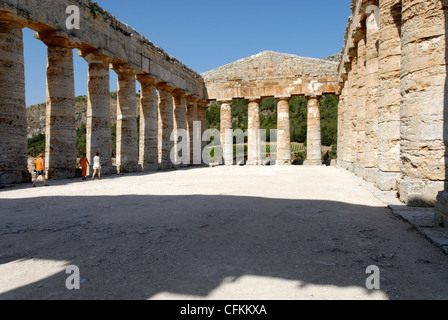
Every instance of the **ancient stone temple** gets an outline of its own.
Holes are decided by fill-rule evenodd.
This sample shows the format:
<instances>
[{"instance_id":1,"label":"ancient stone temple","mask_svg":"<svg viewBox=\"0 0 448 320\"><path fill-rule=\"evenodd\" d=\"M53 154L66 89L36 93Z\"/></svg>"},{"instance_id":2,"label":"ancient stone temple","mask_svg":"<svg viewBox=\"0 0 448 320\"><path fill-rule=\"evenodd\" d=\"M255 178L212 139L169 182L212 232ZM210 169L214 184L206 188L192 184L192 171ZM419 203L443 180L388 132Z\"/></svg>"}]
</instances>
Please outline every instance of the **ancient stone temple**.
<instances>
[{"instance_id":1,"label":"ancient stone temple","mask_svg":"<svg viewBox=\"0 0 448 320\"><path fill-rule=\"evenodd\" d=\"M152 43L138 32L87 0L31 1L1 0L0 8L0 164L9 169L4 182L13 183L29 180L27 169L27 150L23 36L22 29L26 27L36 31L36 38L46 44L48 51L46 119L46 169L49 178L61 179L74 177L76 166L76 127L75 118L73 49L78 49L81 55L88 63L87 155L90 160L97 152L101 152L103 173L128 172L170 167L171 138L171 132L180 129L193 131L192 127L195 122L201 122L205 119L206 91L202 77ZM117 137L117 166L112 166L111 152L109 72L112 68L118 75ZM82 26L78 29L67 28L67 8L74 4L79 8ZM136 111L136 80L141 82L140 133L137 133ZM159 138L157 126L163 134ZM163 148L157 148L160 139Z\"/></svg>"},{"instance_id":2,"label":"ancient stone temple","mask_svg":"<svg viewBox=\"0 0 448 320\"><path fill-rule=\"evenodd\" d=\"M263 98L272 97L278 100L278 108L277 165L291 165L291 150L289 101L294 96L305 96L308 101L308 148L306 165L322 165L320 113L319 99L324 94L337 92L337 62L308 58L304 58L293 55L266 51L248 58L243 59L202 74L206 84L209 101L218 101L221 105L221 141L223 146L224 164L229 165L234 165L233 150L232 117L231 105L234 99L245 99L249 101L248 120L248 165L257 165L261 164L260 151L260 115L259 104Z\"/></svg>"},{"instance_id":3,"label":"ancient stone temple","mask_svg":"<svg viewBox=\"0 0 448 320\"><path fill-rule=\"evenodd\" d=\"M397 190L402 201L409 205L422 206L433 206L438 199L436 220L448 227L448 197L445 192L447 185L447 145L448 141L446 80L447 74L446 36L448 7L446 1L436 0L384 0L378 1L352 0L352 14L346 31L342 62L339 69L339 117L338 164L374 183L382 190Z\"/></svg>"}]
</instances>

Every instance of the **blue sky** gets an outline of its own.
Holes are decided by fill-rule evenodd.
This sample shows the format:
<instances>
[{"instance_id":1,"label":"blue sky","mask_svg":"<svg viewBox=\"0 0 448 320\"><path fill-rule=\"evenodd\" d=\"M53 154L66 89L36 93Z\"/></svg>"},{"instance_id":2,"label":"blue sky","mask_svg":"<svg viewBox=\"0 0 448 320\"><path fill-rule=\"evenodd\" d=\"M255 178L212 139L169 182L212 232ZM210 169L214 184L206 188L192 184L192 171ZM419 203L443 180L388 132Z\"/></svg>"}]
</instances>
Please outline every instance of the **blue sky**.
<instances>
[{"instance_id":1,"label":"blue sky","mask_svg":"<svg viewBox=\"0 0 448 320\"><path fill-rule=\"evenodd\" d=\"M133 27L153 42L194 70L200 73L211 70L228 63L268 50L307 57L324 58L342 50L345 30L350 12L350 0L278 0L274 1L258 0L173 0L169 1L137 0L97 0L98 4L119 19ZM27 105L45 102L46 47L40 41L33 39L34 30L24 29ZM87 64L82 58L75 56L75 87L76 95L85 95L87 91ZM116 90L116 76L111 70L111 90Z\"/></svg>"}]
</instances>

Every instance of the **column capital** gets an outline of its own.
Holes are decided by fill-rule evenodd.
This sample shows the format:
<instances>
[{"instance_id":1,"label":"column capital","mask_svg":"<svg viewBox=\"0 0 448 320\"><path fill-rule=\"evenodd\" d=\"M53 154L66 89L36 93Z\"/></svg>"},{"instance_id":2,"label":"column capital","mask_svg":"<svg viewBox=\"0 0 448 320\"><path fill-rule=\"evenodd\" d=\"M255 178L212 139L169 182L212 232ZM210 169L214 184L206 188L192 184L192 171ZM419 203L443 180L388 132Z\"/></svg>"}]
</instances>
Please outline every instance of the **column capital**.
<instances>
[{"instance_id":1,"label":"column capital","mask_svg":"<svg viewBox=\"0 0 448 320\"><path fill-rule=\"evenodd\" d=\"M209 101L205 100L199 100L197 104L198 104L198 107L200 107L204 108L208 106L209 105Z\"/></svg>"},{"instance_id":2,"label":"column capital","mask_svg":"<svg viewBox=\"0 0 448 320\"><path fill-rule=\"evenodd\" d=\"M108 64L112 63L112 59L106 54L98 50L94 49L96 50L80 50L77 55L85 59L89 64L94 63L99 63Z\"/></svg>"},{"instance_id":3,"label":"column capital","mask_svg":"<svg viewBox=\"0 0 448 320\"><path fill-rule=\"evenodd\" d=\"M61 47L71 49L78 47L81 45L80 39L76 38L70 36L64 32L60 31L52 31L48 32L39 32L34 34L35 38L42 41L46 45L50 47Z\"/></svg>"},{"instance_id":4,"label":"column capital","mask_svg":"<svg viewBox=\"0 0 448 320\"><path fill-rule=\"evenodd\" d=\"M137 81L141 83L139 84L145 84L154 85L156 86L159 82L158 80L154 78L147 74L137 74L136 77Z\"/></svg>"},{"instance_id":5,"label":"column capital","mask_svg":"<svg viewBox=\"0 0 448 320\"><path fill-rule=\"evenodd\" d=\"M176 89L169 85L165 82L159 82L156 86L159 91L165 91L171 93L173 93Z\"/></svg>"},{"instance_id":6,"label":"column capital","mask_svg":"<svg viewBox=\"0 0 448 320\"><path fill-rule=\"evenodd\" d=\"M263 100L262 99L261 97L245 97L245 99L249 102L254 102L259 103Z\"/></svg>"},{"instance_id":7,"label":"column capital","mask_svg":"<svg viewBox=\"0 0 448 320\"><path fill-rule=\"evenodd\" d=\"M322 93L307 93L306 95L305 93L305 97L307 100L314 99L320 99L322 97Z\"/></svg>"},{"instance_id":8,"label":"column capital","mask_svg":"<svg viewBox=\"0 0 448 320\"><path fill-rule=\"evenodd\" d=\"M184 90L177 88L173 90L172 93L175 98L180 98L185 97L186 99L187 95L187 92Z\"/></svg>"},{"instance_id":9,"label":"column capital","mask_svg":"<svg viewBox=\"0 0 448 320\"><path fill-rule=\"evenodd\" d=\"M24 28L28 24L28 20L18 15L8 12L0 12L0 23L6 23L14 26L20 28Z\"/></svg>"},{"instance_id":10,"label":"column capital","mask_svg":"<svg viewBox=\"0 0 448 320\"><path fill-rule=\"evenodd\" d=\"M233 102L233 98L225 98L221 99L217 99L217 102L222 105L223 104L232 104Z\"/></svg>"},{"instance_id":11,"label":"column capital","mask_svg":"<svg viewBox=\"0 0 448 320\"><path fill-rule=\"evenodd\" d=\"M278 101L287 101L289 102L291 100L292 96L290 95L276 95L274 98Z\"/></svg>"},{"instance_id":12,"label":"column capital","mask_svg":"<svg viewBox=\"0 0 448 320\"><path fill-rule=\"evenodd\" d=\"M118 74L130 74L134 75L136 74L135 70L126 64L124 63L113 63L112 65L112 69Z\"/></svg>"}]
</instances>

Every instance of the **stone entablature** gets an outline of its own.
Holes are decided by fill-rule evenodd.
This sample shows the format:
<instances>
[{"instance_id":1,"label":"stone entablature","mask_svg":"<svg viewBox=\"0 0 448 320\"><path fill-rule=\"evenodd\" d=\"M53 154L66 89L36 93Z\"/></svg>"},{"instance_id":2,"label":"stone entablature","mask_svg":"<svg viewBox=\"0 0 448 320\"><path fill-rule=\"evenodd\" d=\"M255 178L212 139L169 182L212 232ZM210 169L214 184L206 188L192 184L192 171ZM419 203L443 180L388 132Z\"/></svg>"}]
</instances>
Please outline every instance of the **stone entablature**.
<instances>
[{"instance_id":1,"label":"stone entablature","mask_svg":"<svg viewBox=\"0 0 448 320\"><path fill-rule=\"evenodd\" d=\"M248 58L245 58L202 74L206 83L209 100L221 100L231 97L236 99L250 97L273 97L281 95L303 95L311 93L335 93L337 90L337 76L338 62L316 59L299 57L294 55L266 51Z\"/></svg>"},{"instance_id":2,"label":"stone entablature","mask_svg":"<svg viewBox=\"0 0 448 320\"><path fill-rule=\"evenodd\" d=\"M199 99L206 99L206 92L202 77L179 61L154 44L133 28L117 19L109 13L98 7L91 0L60 0L56 1L50 0L29 1L3 0L0 3L0 18L4 20L19 21L22 25L38 32L43 35L55 36L69 39L72 48L76 48L87 54L91 52L102 56L115 64L125 64L134 70L135 74L147 74L156 79L165 82L172 87L181 89L194 95ZM80 29L68 30L66 26L68 15L65 10L71 5L79 6L81 19Z\"/></svg>"}]
</instances>

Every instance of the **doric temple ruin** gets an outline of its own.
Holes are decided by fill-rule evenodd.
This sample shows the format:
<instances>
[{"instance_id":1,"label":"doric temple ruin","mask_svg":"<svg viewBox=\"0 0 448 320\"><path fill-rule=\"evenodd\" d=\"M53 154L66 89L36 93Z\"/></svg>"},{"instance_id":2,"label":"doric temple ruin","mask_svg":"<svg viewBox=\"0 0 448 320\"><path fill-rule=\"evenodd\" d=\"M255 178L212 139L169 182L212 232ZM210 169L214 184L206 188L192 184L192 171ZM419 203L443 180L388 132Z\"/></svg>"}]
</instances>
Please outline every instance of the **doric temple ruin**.
<instances>
[{"instance_id":1,"label":"doric temple ruin","mask_svg":"<svg viewBox=\"0 0 448 320\"><path fill-rule=\"evenodd\" d=\"M162 50L136 31L103 10L96 11L93 2L87 0L33 1L1 0L0 8L0 161L8 170L5 181L13 183L29 180L27 172L27 148L23 34L22 29L26 27L36 31L36 37L48 46L46 125L46 165L48 178L60 179L74 177L76 165L76 135L74 91L73 49L79 49L80 54L88 63L87 155L90 160L97 151L101 153L104 173L138 171L172 167L170 153L174 143L170 138L172 132L181 129L193 130L193 122L202 121L202 130L205 130L207 97L202 77ZM114 70L118 76L117 139L116 167L112 166L111 153L109 68ZM83 28L69 30L66 25L68 6L74 4L79 8ZM140 136L138 140L136 117L136 79L141 83Z\"/></svg>"},{"instance_id":2,"label":"doric temple ruin","mask_svg":"<svg viewBox=\"0 0 448 320\"><path fill-rule=\"evenodd\" d=\"M260 165L260 100L269 97L278 99L278 139L277 165L291 165L289 100L294 96L305 96L308 100L308 122L307 165L322 165L319 97L334 92L339 98L338 143L338 165L353 172L385 191L396 190L404 203L414 206L436 206L437 222L448 227L447 156L448 131L447 64L446 35L448 20L448 0L352 0L352 13L347 27L341 63L275 53L267 51L200 75L163 51L138 32L87 0L44 0L36 1L0 0L0 163L9 169L2 182L17 183L30 180L27 165L27 145L24 62L23 27L31 28L48 49L46 119L46 166L49 179L74 178L76 166L76 131L74 93L73 49L77 49L88 65L87 156L91 159L96 152L101 152L104 173L131 172L172 168L173 164L170 154L176 143L171 137L181 130L188 132L189 164L201 162L193 158L193 141L200 140L206 128L206 105L217 100L221 105L221 141L225 165L233 165L232 106L233 99L249 100L248 165ZM117 143L116 165L112 164L111 151L109 69L118 74ZM82 28L69 29L66 24L67 6L76 5L80 11ZM140 129L138 134L136 119L136 80L141 84ZM196 129L194 123L201 123L201 129Z\"/></svg>"},{"instance_id":3,"label":"doric temple ruin","mask_svg":"<svg viewBox=\"0 0 448 320\"><path fill-rule=\"evenodd\" d=\"M447 60L446 41L448 2L439 0L384 0L378 1L352 0L352 12L346 34L342 62L339 69L339 92L340 98L339 111L338 164L373 183L382 190L397 190L402 201L411 206L433 206L436 202L437 222L448 226L448 197L445 192L447 185L447 146L448 140L447 101Z\"/></svg>"},{"instance_id":4,"label":"doric temple ruin","mask_svg":"<svg viewBox=\"0 0 448 320\"><path fill-rule=\"evenodd\" d=\"M338 63L334 62L266 51L254 56L237 61L203 74L206 85L209 100L218 101L221 105L221 142L223 147L224 163L231 166L234 162L233 156L232 114L231 107L233 99L245 99L249 101L248 118L248 165L257 165L261 164L261 140L259 135L260 127L260 115L259 104L263 98L272 97L278 99L278 110L277 165L291 165L290 113L289 102L293 96L305 96L308 101L308 124L307 159L304 165L315 165L322 164L320 113L319 99L322 95L328 93L335 93L337 89L337 71Z\"/></svg>"}]
</instances>

